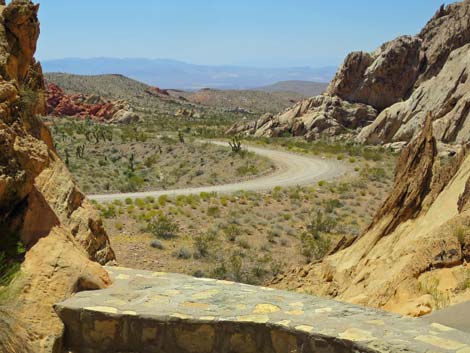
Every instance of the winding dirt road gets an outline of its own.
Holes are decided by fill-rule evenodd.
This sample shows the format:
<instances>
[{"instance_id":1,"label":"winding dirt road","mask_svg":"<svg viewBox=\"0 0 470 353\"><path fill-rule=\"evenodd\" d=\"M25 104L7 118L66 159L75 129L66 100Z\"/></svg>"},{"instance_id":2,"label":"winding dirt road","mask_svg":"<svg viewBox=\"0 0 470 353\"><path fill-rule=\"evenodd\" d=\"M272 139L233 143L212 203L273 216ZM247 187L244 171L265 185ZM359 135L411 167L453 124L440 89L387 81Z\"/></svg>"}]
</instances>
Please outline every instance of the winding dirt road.
<instances>
[{"instance_id":1,"label":"winding dirt road","mask_svg":"<svg viewBox=\"0 0 470 353\"><path fill-rule=\"evenodd\" d=\"M304 156L288 152L281 151L249 146L244 146L245 149L268 158L276 165L277 169L273 173L253 179L235 183L219 185L169 190L163 190L129 193L90 195L87 198L101 202L105 201L122 200L129 198L133 198L158 197L162 195L174 196L181 195L198 194L202 192L232 193L240 190L251 191L260 191L271 190L277 186L288 187L286 186L308 185L321 180L331 180L344 174L350 170L345 163L334 160L324 159L317 157ZM224 142L210 142L222 146L229 146Z\"/></svg>"}]
</instances>

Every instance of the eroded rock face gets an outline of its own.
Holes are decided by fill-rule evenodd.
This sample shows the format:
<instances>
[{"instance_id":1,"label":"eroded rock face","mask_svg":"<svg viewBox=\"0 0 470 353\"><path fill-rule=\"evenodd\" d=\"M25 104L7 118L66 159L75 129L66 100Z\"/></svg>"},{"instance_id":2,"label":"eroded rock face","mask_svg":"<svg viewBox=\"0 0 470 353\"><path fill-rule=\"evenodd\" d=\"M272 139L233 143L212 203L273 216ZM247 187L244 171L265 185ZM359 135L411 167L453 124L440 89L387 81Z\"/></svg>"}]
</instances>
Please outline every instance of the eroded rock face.
<instances>
[{"instance_id":1,"label":"eroded rock face","mask_svg":"<svg viewBox=\"0 0 470 353\"><path fill-rule=\"evenodd\" d=\"M53 311L52 304L70 295L78 290L104 288L110 283L109 274L100 266L115 258L99 217L74 183L73 179L54 149L49 131L34 115L45 111L44 85L40 65L34 61L33 57L39 32L39 23L37 17L38 6L26 1L13 1L9 6L0 6L0 122L0 246L21 240L27 250L20 274L6 290L8 300L0 303L0 311L5 310L9 312L8 327L22 327L23 330L14 331L9 334L11 342L21 342L25 351L44 352L59 351L62 332L62 324Z\"/></svg>"},{"instance_id":2,"label":"eroded rock face","mask_svg":"<svg viewBox=\"0 0 470 353\"><path fill-rule=\"evenodd\" d=\"M408 91L412 88L418 75L421 40L417 37L403 36L383 45L373 53L354 52L348 56L328 88L327 93L333 96L338 96L347 101L367 104L381 110L395 103L407 95Z\"/></svg>"},{"instance_id":3,"label":"eroded rock face","mask_svg":"<svg viewBox=\"0 0 470 353\"><path fill-rule=\"evenodd\" d=\"M343 105L358 103L366 105L375 110L375 116L369 115L358 124L360 128L355 131L346 130L347 133L359 133L358 142L370 144L388 144L407 143L418 135L428 112L433 112L435 136L437 140L449 143L470 141L470 122L468 118L470 109L468 80L470 43L470 0L465 0L440 9L417 36L403 36L384 44L373 53L357 52L349 54L326 92L326 96L339 98ZM292 129L292 119L281 119L281 114L267 120L261 119L256 122L236 127L228 132L241 132L269 136L276 136L278 131L293 133L309 137L322 135L326 136L346 133L330 126L343 125L339 120L336 124L330 120L327 128L317 130L315 124L311 126L315 131L311 135L308 129ZM351 113L346 109L350 119L357 120L354 109ZM297 115L296 120L303 120L303 114L311 113L307 111ZM316 113L323 121L327 115L322 112Z\"/></svg>"},{"instance_id":4,"label":"eroded rock face","mask_svg":"<svg viewBox=\"0 0 470 353\"><path fill-rule=\"evenodd\" d=\"M299 290L320 295L326 295L357 304L377 307L407 315L418 316L426 314L442 303L438 303L436 298L429 295L428 286L432 283L440 283L435 292L449 297L449 304L463 300L465 293L460 290L458 277L463 279L468 270L466 263L470 241L467 228L470 224L470 213L467 205L470 174L470 158L465 148L458 154L443 160L437 158L435 139L432 132L432 117L428 116L418 137L414 139L402 153L397 169L396 182L391 194L377 214L368 230L349 247L325 258L321 262L295 269L278 277L273 284L278 287Z\"/></svg>"},{"instance_id":5,"label":"eroded rock face","mask_svg":"<svg viewBox=\"0 0 470 353\"><path fill-rule=\"evenodd\" d=\"M377 224L381 222L385 219L389 220L388 224L382 224L383 230L383 237L394 231L399 224L416 217L421 210L424 200L429 193L431 189L433 174L433 167L437 153L436 141L433 135L432 124L432 115L429 114L422 129L422 133L418 137L413 143L408 145L402 152L396 168L395 184L392 192L377 213L369 229L373 228Z\"/></svg>"},{"instance_id":6,"label":"eroded rock face","mask_svg":"<svg viewBox=\"0 0 470 353\"><path fill-rule=\"evenodd\" d=\"M381 112L375 121L369 126L362 130L358 137L358 141L375 144L402 141L408 141L420 131L427 111L433 112L435 136L439 140L447 143L454 142L470 142L470 122L468 118L470 110L470 83L468 76L470 69L470 43L453 51L447 59L445 64L437 76L433 77L419 85L408 99L393 105Z\"/></svg>"}]
</instances>

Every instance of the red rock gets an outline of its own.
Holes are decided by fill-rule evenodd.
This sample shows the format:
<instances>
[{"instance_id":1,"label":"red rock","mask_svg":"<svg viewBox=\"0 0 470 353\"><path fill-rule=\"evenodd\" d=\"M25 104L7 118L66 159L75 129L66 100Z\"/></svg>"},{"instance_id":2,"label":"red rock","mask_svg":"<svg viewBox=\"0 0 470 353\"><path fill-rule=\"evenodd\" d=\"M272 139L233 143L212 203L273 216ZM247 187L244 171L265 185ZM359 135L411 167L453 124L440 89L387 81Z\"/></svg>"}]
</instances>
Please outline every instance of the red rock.
<instances>
[{"instance_id":1,"label":"red rock","mask_svg":"<svg viewBox=\"0 0 470 353\"><path fill-rule=\"evenodd\" d=\"M170 95L168 91L163 89L161 89L157 87L151 87L147 89L146 88L145 92L150 95L153 96L162 96L160 95L168 96Z\"/></svg>"},{"instance_id":2,"label":"red rock","mask_svg":"<svg viewBox=\"0 0 470 353\"><path fill-rule=\"evenodd\" d=\"M81 94L70 95L65 93L58 85L53 83L47 83L47 113L52 116L70 116L88 118L107 121L111 120L118 111L123 108L123 102L111 102L100 98L99 101L105 103L91 104L84 103L91 98Z\"/></svg>"}]
</instances>

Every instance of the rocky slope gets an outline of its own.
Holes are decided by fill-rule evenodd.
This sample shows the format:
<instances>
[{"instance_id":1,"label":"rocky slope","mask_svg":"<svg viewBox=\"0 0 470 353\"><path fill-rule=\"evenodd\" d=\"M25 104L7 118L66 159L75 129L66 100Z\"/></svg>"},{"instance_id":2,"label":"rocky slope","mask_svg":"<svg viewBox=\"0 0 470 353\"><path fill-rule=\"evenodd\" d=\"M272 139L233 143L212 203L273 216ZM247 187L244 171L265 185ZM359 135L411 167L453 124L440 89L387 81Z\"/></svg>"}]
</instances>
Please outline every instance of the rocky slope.
<instances>
[{"instance_id":1,"label":"rocky slope","mask_svg":"<svg viewBox=\"0 0 470 353\"><path fill-rule=\"evenodd\" d=\"M13 0L7 7L4 0L0 2L0 226L0 250L4 261L1 265L11 265L13 261L23 260L20 272L9 285L0 287L0 352L58 352L63 325L51 309L53 304L79 290L101 288L111 283L108 274L100 265L114 259L114 255L98 214L75 185L72 177L54 150L49 132L35 116L45 112L44 84L40 65L33 58L39 33L38 6L28 1ZM26 251L24 257L7 258L19 243Z\"/></svg>"},{"instance_id":2,"label":"rocky slope","mask_svg":"<svg viewBox=\"0 0 470 353\"><path fill-rule=\"evenodd\" d=\"M334 297L340 300L358 304L377 307L407 315L419 316L428 313L435 308L470 299L470 266L466 265L470 258L470 212L469 208L470 158L466 148L453 157L439 158L437 154L436 141L433 135L432 124L433 117L429 115L424 124L421 134L404 149L397 167L396 180L392 193L378 212L370 228L348 248L327 257L322 261L285 273L274 280L274 286Z\"/></svg>"},{"instance_id":3,"label":"rocky slope","mask_svg":"<svg viewBox=\"0 0 470 353\"><path fill-rule=\"evenodd\" d=\"M97 95L92 95L88 96L81 94L66 94L58 85L51 83L46 83L46 92L47 115L52 116L65 117L63 116L86 118L104 122L117 123L128 123L140 121L139 115L133 112L132 108L125 100L115 101L107 100ZM159 91L149 91L149 94L159 94Z\"/></svg>"},{"instance_id":4,"label":"rocky slope","mask_svg":"<svg viewBox=\"0 0 470 353\"><path fill-rule=\"evenodd\" d=\"M359 134L358 141L366 143L383 144L401 141L409 141L418 134L428 111L433 111L433 122L437 139L447 143L456 142L466 142L470 140L468 112L469 100L468 96L469 86L467 79L469 66L470 32L470 0L465 0L440 9L417 36L403 36L384 44L373 53L355 52L348 55L325 94L303 102L276 116L264 117L253 123L233 127L229 132L236 133L254 134L261 136L278 136L286 133L314 138L324 135L340 135L346 133ZM366 110L368 114L360 113Z\"/></svg>"}]
</instances>

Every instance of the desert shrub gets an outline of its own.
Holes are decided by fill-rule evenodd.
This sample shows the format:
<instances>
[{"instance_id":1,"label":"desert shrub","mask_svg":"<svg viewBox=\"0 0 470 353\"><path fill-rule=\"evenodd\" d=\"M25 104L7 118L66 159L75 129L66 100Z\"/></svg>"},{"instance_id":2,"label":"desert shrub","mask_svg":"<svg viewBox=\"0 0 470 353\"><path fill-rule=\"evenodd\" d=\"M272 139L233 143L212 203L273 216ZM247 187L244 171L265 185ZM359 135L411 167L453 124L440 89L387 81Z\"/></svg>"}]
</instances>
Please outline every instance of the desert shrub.
<instances>
[{"instance_id":1,"label":"desert shrub","mask_svg":"<svg viewBox=\"0 0 470 353\"><path fill-rule=\"evenodd\" d=\"M326 212L328 213L332 213L335 209L340 208L342 208L344 205L340 200L336 199L329 199L324 201L325 209Z\"/></svg>"},{"instance_id":2,"label":"desert shrub","mask_svg":"<svg viewBox=\"0 0 470 353\"><path fill-rule=\"evenodd\" d=\"M127 183L123 185L123 191L129 192L133 192L137 191L141 189L145 182L143 178L141 176L137 175L132 175L127 179Z\"/></svg>"},{"instance_id":3,"label":"desert shrub","mask_svg":"<svg viewBox=\"0 0 470 353\"><path fill-rule=\"evenodd\" d=\"M146 198L145 196L145 201L148 203L155 203L155 198L151 196L147 196Z\"/></svg>"},{"instance_id":4,"label":"desert shrub","mask_svg":"<svg viewBox=\"0 0 470 353\"><path fill-rule=\"evenodd\" d=\"M218 279L226 279L227 277L227 273L228 271L225 262L222 262L219 266L215 267L211 273L210 277L212 277Z\"/></svg>"},{"instance_id":5,"label":"desert shrub","mask_svg":"<svg viewBox=\"0 0 470 353\"><path fill-rule=\"evenodd\" d=\"M116 209L115 205L111 204L108 204L107 207L103 207L101 211L101 217L108 219L117 217L116 216Z\"/></svg>"},{"instance_id":6,"label":"desert shrub","mask_svg":"<svg viewBox=\"0 0 470 353\"><path fill-rule=\"evenodd\" d=\"M159 196L158 200L158 204L163 207L165 206L168 201L168 196L166 195L162 195L160 196Z\"/></svg>"},{"instance_id":7,"label":"desert shrub","mask_svg":"<svg viewBox=\"0 0 470 353\"><path fill-rule=\"evenodd\" d=\"M180 259L186 260L191 258L191 253L188 249L184 248L179 248L179 249L172 253L172 256L177 258Z\"/></svg>"},{"instance_id":8,"label":"desert shrub","mask_svg":"<svg viewBox=\"0 0 470 353\"><path fill-rule=\"evenodd\" d=\"M201 270L195 270L192 275L194 277L199 278L203 278L205 277L205 273Z\"/></svg>"},{"instance_id":9,"label":"desert shrub","mask_svg":"<svg viewBox=\"0 0 470 353\"><path fill-rule=\"evenodd\" d=\"M322 234L314 235L308 232L301 233L301 251L302 255L306 257L309 262L313 260L318 260L324 257L327 253L331 245L330 241L327 237Z\"/></svg>"},{"instance_id":10,"label":"desert shrub","mask_svg":"<svg viewBox=\"0 0 470 353\"><path fill-rule=\"evenodd\" d=\"M217 196L217 192L201 192L199 195L200 199L204 201L207 201L211 199L212 198L216 198Z\"/></svg>"},{"instance_id":11,"label":"desert shrub","mask_svg":"<svg viewBox=\"0 0 470 353\"><path fill-rule=\"evenodd\" d=\"M0 245L0 298L1 300L2 288L4 286L8 286L12 280L16 277L20 270L22 260L26 251L23 244L19 239L19 236L12 234L4 234L5 237Z\"/></svg>"},{"instance_id":12,"label":"desert shrub","mask_svg":"<svg viewBox=\"0 0 470 353\"><path fill-rule=\"evenodd\" d=\"M237 243L241 248L246 249L250 249L251 247L249 243L246 239L239 239L237 242Z\"/></svg>"},{"instance_id":13,"label":"desert shrub","mask_svg":"<svg viewBox=\"0 0 470 353\"><path fill-rule=\"evenodd\" d=\"M116 222L115 225L116 230L121 231L123 228L123 224L120 222Z\"/></svg>"},{"instance_id":14,"label":"desert shrub","mask_svg":"<svg viewBox=\"0 0 470 353\"><path fill-rule=\"evenodd\" d=\"M158 240L152 240L150 243L150 245L151 247L156 249L163 250L164 248L163 244Z\"/></svg>"},{"instance_id":15,"label":"desert shrub","mask_svg":"<svg viewBox=\"0 0 470 353\"><path fill-rule=\"evenodd\" d=\"M367 164L360 172L360 176L365 179L367 180L374 181L382 181L387 178L387 176L386 172L383 168L379 167L371 167Z\"/></svg>"},{"instance_id":16,"label":"desert shrub","mask_svg":"<svg viewBox=\"0 0 470 353\"><path fill-rule=\"evenodd\" d=\"M454 230L454 236L456 237L459 242L459 244L464 247L467 241L467 235L469 234L469 230L464 227L460 225L461 226L457 226Z\"/></svg>"},{"instance_id":17,"label":"desert shrub","mask_svg":"<svg viewBox=\"0 0 470 353\"><path fill-rule=\"evenodd\" d=\"M177 237L179 230L179 225L170 218L163 215L159 217L152 220L147 226L147 231L158 238L169 239Z\"/></svg>"},{"instance_id":18,"label":"desert shrub","mask_svg":"<svg viewBox=\"0 0 470 353\"><path fill-rule=\"evenodd\" d=\"M338 221L336 217L331 214L322 212L321 210L314 210L311 215L310 221L308 225L307 224L307 229L309 233L315 236L322 233L331 233L337 225Z\"/></svg>"},{"instance_id":19,"label":"desert shrub","mask_svg":"<svg viewBox=\"0 0 470 353\"><path fill-rule=\"evenodd\" d=\"M258 173L259 171L255 164L249 163L248 163L237 168L236 171L239 176L254 175Z\"/></svg>"},{"instance_id":20,"label":"desert shrub","mask_svg":"<svg viewBox=\"0 0 470 353\"><path fill-rule=\"evenodd\" d=\"M194 239L194 256L197 258L204 258L209 256L210 255L210 251L214 249L214 243L217 239L217 233L214 231L209 231L199 236Z\"/></svg>"},{"instance_id":21,"label":"desert shrub","mask_svg":"<svg viewBox=\"0 0 470 353\"><path fill-rule=\"evenodd\" d=\"M223 232L224 232L228 240L232 242L236 240L236 239L241 233L241 231L239 227L235 224L229 224L223 228Z\"/></svg>"},{"instance_id":22,"label":"desert shrub","mask_svg":"<svg viewBox=\"0 0 470 353\"><path fill-rule=\"evenodd\" d=\"M8 258L6 253L2 251L0 251L0 287L3 286L7 286L11 281L14 277L16 273L20 270L20 263L12 260Z\"/></svg>"},{"instance_id":23,"label":"desert shrub","mask_svg":"<svg viewBox=\"0 0 470 353\"><path fill-rule=\"evenodd\" d=\"M434 305L436 309L441 309L448 306L450 301L449 294L438 289L439 283L439 279L432 277L425 282L422 280L418 282L418 290L422 293L431 295L434 301Z\"/></svg>"},{"instance_id":24,"label":"desert shrub","mask_svg":"<svg viewBox=\"0 0 470 353\"><path fill-rule=\"evenodd\" d=\"M144 200L139 198L136 198L134 202L137 207L142 210L146 208L146 204Z\"/></svg>"},{"instance_id":25,"label":"desert shrub","mask_svg":"<svg viewBox=\"0 0 470 353\"><path fill-rule=\"evenodd\" d=\"M207 214L208 216L216 218L220 216L220 211L219 207L215 206L209 206L207 210Z\"/></svg>"},{"instance_id":26,"label":"desert shrub","mask_svg":"<svg viewBox=\"0 0 470 353\"><path fill-rule=\"evenodd\" d=\"M229 264L230 276L233 280L237 282L241 282L243 278L243 261L242 257L238 254L234 253L229 259Z\"/></svg>"}]
</instances>

